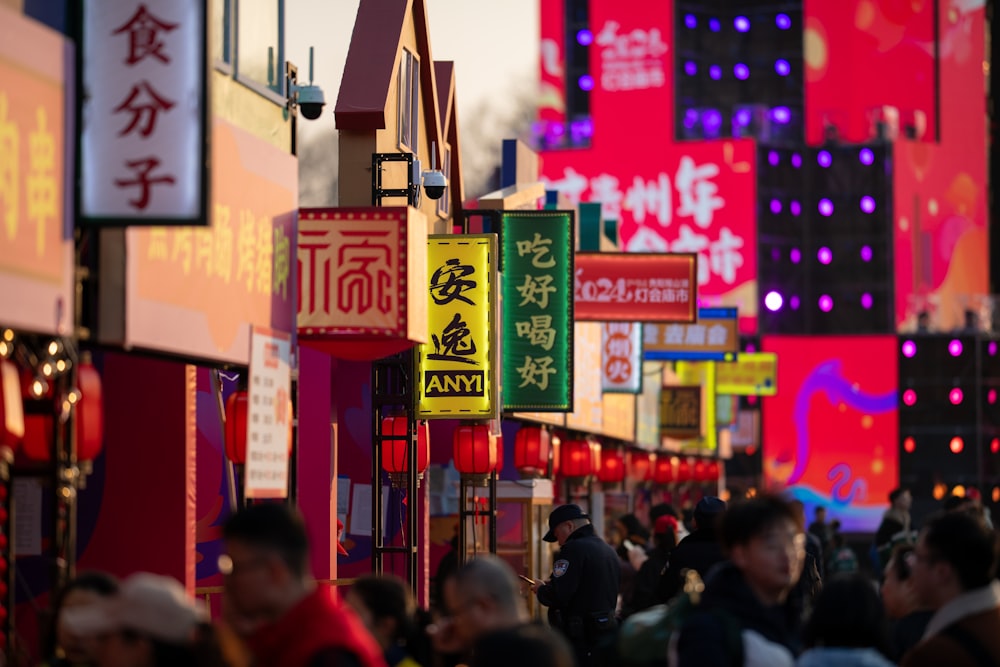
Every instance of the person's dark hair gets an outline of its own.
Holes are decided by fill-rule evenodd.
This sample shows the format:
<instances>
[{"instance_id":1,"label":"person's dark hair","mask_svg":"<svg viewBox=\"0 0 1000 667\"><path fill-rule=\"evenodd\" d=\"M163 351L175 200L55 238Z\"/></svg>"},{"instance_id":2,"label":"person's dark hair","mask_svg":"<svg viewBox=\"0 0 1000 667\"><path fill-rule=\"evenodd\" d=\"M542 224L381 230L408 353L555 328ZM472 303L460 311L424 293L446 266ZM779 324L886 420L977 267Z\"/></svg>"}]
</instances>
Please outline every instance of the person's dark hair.
<instances>
[{"instance_id":1,"label":"person's dark hair","mask_svg":"<svg viewBox=\"0 0 1000 667\"><path fill-rule=\"evenodd\" d=\"M196 635L190 643L180 644L164 641L150 637L146 637L152 648L152 667L171 667L175 665L190 665L194 667L235 667L233 657L224 655L214 627L209 623L200 623L197 627ZM130 629L122 629L122 635L125 641L136 642L142 635Z\"/></svg>"},{"instance_id":2,"label":"person's dark hair","mask_svg":"<svg viewBox=\"0 0 1000 667\"><path fill-rule=\"evenodd\" d=\"M293 574L300 577L306 574L309 548L307 533L303 519L297 511L279 503L268 502L255 504L245 508L230 516L223 526L223 536L225 540L237 540L252 546L277 553Z\"/></svg>"},{"instance_id":3,"label":"person's dark hair","mask_svg":"<svg viewBox=\"0 0 1000 667\"><path fill-rule=\"evenodd\" d=\"M680 521L682 520L682 516L672 504L665 502L654 505L650 508L649 515L650 525L655 526L657 519L661 516L668 515L672 516Z\"/></svg>"},{"instance_id":4,"label":"person's dark hair","mask_svg":"<svg viewBox=\"0 0 1000 667\"><path fill-rule=\"evenodd\" d=\"M950 495L942 502L942 510L946 512L954 511L964 507L964 506L972 504L973 501L969 498L964 496Z\"/></svg>"},{"instance_id":5,"label":"person's dark hair","mask_svg":"<svg viewBox=\"0 0 1000 667\"><path fill-rule=\"evenodd\" d=\"M573 652L566 640L557 632L549 627L536 623L528 623L509 629L488 633L476 642L470 667L507 667L515 664L521 667L573 667L575 661Z\"/></svg>"},{"instance_id":6,"label":"person's dark hair","mask_svg":"<svg viewBox=\"0 0 1000 667\"><path fill-rule=\"evenodd\" d=\"M626 538L631 538L634 542L636 537L643 543L648 542L650 535L649 531L645 528L634 514L626 514L621 516L618 520L626 530L626 534L621 537Z\"/></svg>"},{"instance_id":7,"label":"person's dark hair","mask_svg":"<svg viewBox=\"0 0 1000 667\"><path fill-rule=\"evenodd\" d=\"M59 618L66 599L72 591L91 591L103 597L109 597L117 593L119 587L118 581L114 576L104 572L96 571L83 571L64 585L55 597L51 609L51 613L46 625L44 634L42 638L42 649L45 657L50 658L54 656L57 647L58 639L57 630Z\"/></svg>"},{"instance_id":8,"label":"person's dark hair","mask_svg":"<svg viewBox=\"0 0 1000 667\"><path fill-rule=\"evenodd\" d=\"M813 610L804 632L806 646L874 648L887 657L892 656L888 621L873 582L861 575L843 575L834 578L825 584L818 596Z\"/></svg>"},{"instance_id":9,"label":"person's dark hair","mask_svg":"<svg viewBox=\"0 0 1000 667\"><path fill-rule=\"evenodd\" d=\"M783 520L787 520L799 527L799 522L795 511L788 502L778 496L762 495L752 499L730 505L723 514L719 523L719 533L724 548L728 550L735 546L747 544L754 538Z\"/></svg>"},{"instance_id":10,"label":"person's dark hair","mask_svg":"<svg viewBox=\"0 0 1000 667\"><path fill-rule=\"evenodd\" d=\"M409 640L413 635L416 606L414 599L406 583L399 576L387 575L365 575L357 579L351 586L350 591L357 595L376 621L385 618L390 618L396 622L395 640Z\"/></svg>"},{"instance_id":11,"label":"person's dark hair","mask_svg":"<svg viewBox=\"0 0 1000 667\"><path fill-rule=\"evenodd\" d=\"M888 497L890 504L894 504L897 499L909 490L903 487L899 487L894 489L889 492Z\"/></svg>"},{"instance_id":12,"label":"person's dark hair","mask_svg":"<svg viewBox=\"0 0 1000 667\"><path fill-rule=\"evenodd\" d=\"M955 571L962 587L966 591L987 586L996 574L998 555L997 537L980 517L966 512L950 512L936 515L928 521L924 529L923 538L932 560L942 560L950 564Z\"/></svg>"},{"instance_id":13,"label":"person's dark hair","mask_svg":"<svg viewBox=\"0 0 1000 667\"><path fill-rule=\"evenodd\" d=\"M912 575L911 561L914 551L914 546L910 544L898 544L892 551L887 569L895 571L898 581L906 581Z\"/></svg>"}]
</instances>

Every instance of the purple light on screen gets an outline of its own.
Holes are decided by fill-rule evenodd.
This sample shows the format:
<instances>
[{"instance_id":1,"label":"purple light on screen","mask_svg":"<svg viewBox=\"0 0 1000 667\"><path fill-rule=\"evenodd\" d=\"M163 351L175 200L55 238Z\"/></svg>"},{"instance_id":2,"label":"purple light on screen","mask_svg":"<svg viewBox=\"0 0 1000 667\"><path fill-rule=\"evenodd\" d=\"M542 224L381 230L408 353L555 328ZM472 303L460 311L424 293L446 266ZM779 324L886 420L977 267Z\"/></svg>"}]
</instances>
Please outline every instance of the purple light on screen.
<instances>
[{"instance_id":1,"label":"purple light on screen","mask_svg":"<svg viewBox=\"0 0 1000 667\"><path fill-rule=\"evenodd\" d=\"M825 150L821 150L817 155L817 161L820 166L824 168L828 168L832 163L832 157L830 153Z\"/></svg>"},{"instance_id":2,"label":"purple light on screen","mask_svg":"<svg viewBox=\"0 0 1000 667\"><path fill-rule=\"evenodd\" d=\"M788 107L781 106L777 107L773 107L770 112L772 120L776 123L781 124L788 124L791 119L791 112Z\"/></svg>"},{"instance_id":3,"label":"purple light on screen","mask_svg":"<svg viewBox=\"0 0 1000 667\"><path fill-rule=\"evenodd\" d=\"M791 28L792 23L790 17L786 14L782 13L776 15L775 19L776 25L779 29L783 30L787 30Z\"/></svg>"},{"instance_id":4,"label":"purple light on screen","mask_svg":"<svg viewBox=\"0 0 1000 667\"><path fill-rule=\"evenodd\" d=\"M697 73L697 64L693 61L686 61L684 65L684 69L685 73L689 76L695 76Z\"/></svg>"},{"instance_id":5,"label":"purple light on screen","mask_svg":"<svg viewBox=\"0 0 1000 667\"><path fill-rule=\"evenodd\" d=\"M550 130L553 136L559 137L565 135L565 126L563 123L555 122L550 125Z\"/></svg>"},{"instance_id":6,"label":"purple light on screen","mask_svg":"<svg viewBox=\"0 0 1000 667\"><path fill-rule=\"evenodd\" d=\"M742 63L739 63L734 66L734 76L739 80L746 80L749 76L750 72L748 66Z\"/></svg>"},{"instance_id":7,"label":"purple light on screen","mask_svg":"<svg viewBox=\"0 0 1000 667\"><path fill-rule=\"evenodd\" d=\"M870 262L873 256L873 252L871 247L866 245L861 248L860 253L861 259L865 262Z\"/></svg>"},{"instance_id":8,"label":"purple light on screen","mask_svg":"<svg viewBox=\"0 0 1000 667\"><path fill-rule=\"evenodd\" d=\"M823 312L830 312L833 308L834 303L832 297L828 295L821 295L818 301L819 309Z\"/></svg>"},{"instance_id":9,"label":"purple light on screen","mask_svg":"<svg viewBox=\"0 0 1000 667\"><path fill-rule=\"evenodd\" d=\"M791 157L791 163L793 167L797 169L801 167L802 161L801 156L795 152Z\"/></svg>"},{"instance_id":10,"label":"purple light on screen","mask_svg":"<svg viewBox=\"0 0 1000 667\"><path fill-rule=\"evenodd\" d=\"M820 200L818 207L819 213L824 216L828 217L832 215L834 211L834 206L831 200L825 198Z\"/></svg>"},{"instance_id":11,"label":"purple light on screen","mask_svg":"<svg viewBox=\"0 0 1000 667\"><path fill-rule=\"evenodd\" d=\"M715 109L706 109L702 115L702 121L704 128L708 131L717 132L722 124L722 113Z\"/></svg>"},{"instance_id":12,"label":"purple light on screen","mask_svg":"<svg viewBox=\"0 0 1000 667\"><path fill-rule=\"evenodd\" d=\"M801 251L797 248L792 248L790 252L790 261L794 264L799 264L801 260Z\"/></svg>"},{"instance_id":13,"label":"purple light on screen","mask_svg":"<svg viewBox=\"0 0 1000 667\"><path fill-rule=\"evenodd\" d=\"M757 350L756 346L752 343L747 343L744 351L748 353L755 353Z\"/></svg>"},{"instance_id":14,"label":"purple light on screen","mask_svg":"<svg viewBox=\"0 0 1000 667\"><path fill-rule=\"evenodd\" d=\"M869 293L863 293L861 297L861 304L864 309L867 310L871 309L873 305L873 296Z\"/></svg>"},{"instance_id":15,"label":"purple light on screen","mask_svg":"<svg viewBox=\"0 0 1000 667\"><path fill-rule=\"evenodd\" d=\"M721 24L719 20L714 18L710 18L708 23L710 31L715 32L719 32L721 29Z\"/></svg>"},{"instance_id":16,"label":"purple light on screen","mask_svg":"<svg viewBox=\"0 0 1000 667\"><path fill-rule=\"evenodd\" d=\"M798 296L792 296L789 301L789 304L792 310L798 310L800 305L800 300Z\"/></svg>"},{"instance_id":17,"label":"purple light on screen","mask_svg":"<svg viewBox=\"0 0 1000 667\"><path fill-rule=\"evenodd\" d=\"M797 201L793 200L790 204L789 209L792 215L796 217L800 216L801 210L801 204Z\"/></svg>"},{"instance_id":18,"label":"purple light on screen","mask_svg":"<svg viewBox=\"0 0 1000 667\"><path fill-rule=\"evenodd\" d=\"M997 345L996 341L991 341L988 346L988 352L989 356L996 356L997 352Z\"/></svg>"},{"instance_id":19,"label":"purple light on screen","mask_svg":"<svg viewBox=\"0 0 1000 667\"><path fill-rule=\"evenodd\" d=\"M696 110L692 109L688 109L685 113L683 122L685 128L689 129L693 129L697 125L699 118L699 114Z\"/></svg>"},{"instance_id":20,"label":"purple light on screen","mask_svg":"<svg viewBox=\"0 0 1000 667\"><path fill-rule=\"evenodd\" d=\"M873 164L874 160L874 155L872 151L868 148L863 148L859 153L859 158L860 162L864 165L869 165Z\"/></svg>"},{"instance_id":21,"label":"purple light on screen","mask_svg":"<svg viewBox=\"0 0 1000 667\"><path fill-rule=\"evenodd\" d=\"M863 212L869 214L873 213L876 207L875 199L868 195L861 197L860 203L860 207Z\"/></svg>"},{"instance_id":22,"label":"purple light on screen","mask_svg":"<svg viewBox=\"0 0 1000 667\"><path fill-rule=\"evenodd\" d=\"M911 340L907 340L903 342L901 349L902 352L905 357L910 358L914 357L917 351L917 347L915 343Z\"/></svg>"},{"instance_id":23,"label":"purple light on screen","mask_svg":"<svg viewBox=\"0 0 1000 667\"><path fill-rule=\"evenodd\" d=\"M949 398L950 402L954 405L960 405L964 397L963 391L960 388L956 387L949 392Z\"/></svg>"},{"instance_id":24,"label":"purple light on screen","mask_svg":"<svg viewBox=\"0 0 1000 667\"><path fill-rule=\"evenodd\" d=\"M781 257L779 248L773 248L772 247L771 252L772 261L777 262L779 262Z\"/></svg>"},{"instance_id":25,"label":"purple light on screen","mask_svg":"<svg viewBox=\"0 0 1000 667\"><path fill-rule=\"evenodd\" d=\"M832 251L827 247L821 247L817 254L817 258L820 263L825 265L829 265L832 261Z\"/></svg>"},{"instance_id":26,"label":"purple light on screen","mask_svg":"<svg viewBox=\"0 0 1000 667\"><path fill-rule=\"evenodd\" d=\"M594 86L594 80L592 76L588 74L586 74L579 77L578 82L579 87L581 90L588 91L592 90Z\"/></svg>"},{"instance_id":27,"label":"purple light on screen","mask_svg":"<svg viewBox=\"0 0 1000 667\"><path fill-rule=\"evenodd\" d=\"M917 393L912 389L908 389L904 391L902 398L904 403L904 404L908 406L912 406L916 403L917 399Z\"/></svg>"},{"instance_id":28,"label":"purple light on screen","mask_svg":"<svg viewBox=\"0 0 1000 667\"><path fill-rule=\"evenodd\" d=\"M709 69L709 75L713 80L717 80L721 79L722 73L721 67L717 65L712 65Z\"/></svg>"},{"instance_id":29,"label":"purple light on screen","mask_svg":"<svg viewBox=\"0 0 1000 667\"><path fill-rule=\"evenodd\" d=\"M771 150L768 154L768 162L770 166L778 166L780 160L779 155L777 151Z\"/></svg>"},{"instance_id":30,"label":"purple light on screen","mask_svg":"<svg viewBox=\"0 0 1000 667\"><path fill-rule=\"evenodd\" d=\"M584 46L588 46L592 44L593 40L593 34L590 30L586 29L580 29L576 35L576 39L579 45Z\"/></svg>"},{"instance_id":31,"label":"purple light on screen","mask_svg":"<svg viewBox=\"0 0 1000 667\"><path fill-rule=\"evenodd\" d=\"M782 209L782 205L779 199L772 199L770 202L770 209L773 214L779 214Z\"/></svg>"},{"instance_id":32,"label":"purple light on screen","mask_svg":"<svg viewBox=\"0 0 1000 667\"><path fill-rule=\"evenodd\" d=\"M963 350L963 346L960 340L954 339L950 341L948 346L948 350L952 357L956 357L960 356Z\"/></svg>"},{"instance_id":33,"label":"purple light on screen","mask_svg":"<svg viewBox=\"0 0 1000 667\"><path fill-rule=\"evenodd\" d=\"M750 27L750 22L748 18L744 16L737 16L734 20L734 27L737 32L745 33L749 31Z\"/></svg>"},{"instance_id":34,"label":"purple light on screen","mask_svg":"<svg viewBox=\"0 0 1000 667\"><path fill-rule=\"evenodd\" d=\"M745 127L749 126L752 119L752 115L749 109L739 109L734 116L734 124L739 127Z\"/></svg>"},{"instance_id":35,"label":"purple light on screen","mask_svg":"<svg viewBox=\"0 0 1000 667\"><path fill-rule=\"evenodd\" d=\"M989 405L995 404L997 400L997 393L996 389L991 388L988 392L987 397Z\"/></svg>"},{"instance_id":36,"label":"purple light on screen","mask_svg":"<svg viewBox=\"0 0 1000 667\"><path fill-rule=\"evenodd\" d=\"M782 295L776 291L771 291L766 294L764 301L765 307L772 312L778 311L782 306L784 301Z\"/></svg>"},{"instance_id":37,"label":"purple light on screen","mask_svg":"<svg viewBox=\"0 0 1000 667\"><path fill-rule=\"evenodd\" d=\"M685 26L689 29L695 29L697 26L697 18L691 14L686 14L684 20Z\"/></svg>"},{"instance_id":38,"label":"purple light on screen","mask_svg":"<svg viewBox=\"0 0 1000 667\"><path fill-rule=\"evenodd\" d=\"M789 76L791 69L790 65L788 61L783 59L779 59L775 61L774 68L776 73L781 76Z\"/></svg>"}]
</instances>

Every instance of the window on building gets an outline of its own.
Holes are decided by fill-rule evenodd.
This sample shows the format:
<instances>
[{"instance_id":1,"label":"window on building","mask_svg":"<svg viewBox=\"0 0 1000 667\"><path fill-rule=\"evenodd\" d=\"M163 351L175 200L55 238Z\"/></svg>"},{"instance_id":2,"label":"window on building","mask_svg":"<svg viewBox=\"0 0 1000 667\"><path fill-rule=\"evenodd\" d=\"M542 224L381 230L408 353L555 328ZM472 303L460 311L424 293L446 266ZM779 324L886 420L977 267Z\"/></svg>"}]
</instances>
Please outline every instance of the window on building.
<instances>
[{"instance_id":1,"label":"window on building","mask_svg":"<svg viewBox=\"0 0 1000 667\"><path fill-rule=\"evenodd\" d=\"M210 5L209 34L211 62L218 68L226 71L230 71L232 64L232 0L212 0Z\"/></svg>"},{"instance_id":2,"label":"window on building","mask_svg":"<svg viewBox=\"0 0 1000 667\"><path fill-rule=\"evenodd\" d=\"M284 96L284 4L283 0L236 0L236 78L245 84L262 92L269 92Z\"/></svg>"},{"instance_id":3,"label":"window on building","mask_svg":"<svg viewBox=\"0 0 1000 667\"><path fill-rule=\"evenodd\" d=\"M445 145L443 153L443 163L441 166L441 170L446 180L447 184L444 195L437 201L437 213L441 216L446 218L450 216L451 165L451 148Z\"/></svg>"},{"instance_id":4,"label":"window on building","mask_svg":"<svg viewBox=\"0 0 1000 667\"><path fill-rule=\"evenodd\" d=\"M398 143L400 149L405 149L416 155L418 151L419 121L419 59L405 47L400 60L398 79Z\"/></svg>"}]
</instances>

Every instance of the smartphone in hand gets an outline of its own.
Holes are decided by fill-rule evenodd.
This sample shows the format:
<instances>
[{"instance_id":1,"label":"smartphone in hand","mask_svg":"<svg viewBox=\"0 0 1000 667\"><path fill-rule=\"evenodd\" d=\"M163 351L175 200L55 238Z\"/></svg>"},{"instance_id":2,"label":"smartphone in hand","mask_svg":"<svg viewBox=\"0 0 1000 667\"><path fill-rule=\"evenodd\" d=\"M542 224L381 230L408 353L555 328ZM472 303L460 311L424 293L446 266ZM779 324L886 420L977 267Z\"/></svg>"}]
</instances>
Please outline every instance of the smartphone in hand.
<instances>
[{"instance_id":1,"label":"smartphone in hand","mask_svg":"<svg viewBox=\"0 0 1000 667\"><path fill-rule=\"evenodd\" d=\"M518 577L532 586L535 586L537 582L534 580L526 576L519 574Z\"/></svg>"}]
</instances>

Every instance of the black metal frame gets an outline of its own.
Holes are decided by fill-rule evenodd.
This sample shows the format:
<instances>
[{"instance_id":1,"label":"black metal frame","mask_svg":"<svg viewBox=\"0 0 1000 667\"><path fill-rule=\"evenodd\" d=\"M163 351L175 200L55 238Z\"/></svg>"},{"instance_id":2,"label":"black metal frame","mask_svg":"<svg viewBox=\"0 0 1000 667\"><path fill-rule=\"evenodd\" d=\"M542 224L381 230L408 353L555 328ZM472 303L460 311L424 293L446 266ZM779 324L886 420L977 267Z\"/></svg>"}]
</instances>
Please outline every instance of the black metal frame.
<instances>
[{"instance_id":1,"label":"black metal frame","mask_svg":"<svg viewBox=\"0 0 1000 667\"><path fill-rule=\"evenodd\" d=\"M482 487L473 476L462 475L459 486L459 538L458 561L459 565L465 563L468 549L468 538L467 521L469 517L475 518L483 515L475 507L470 510L468 506L470 497L468 491L470 487ZM487 478L488 504L486 515L488 519L489 531L489 553L495 554L497 550L497 472L493 469Z\"/></svg>"},{"instance_id":2,"label":"black metal frame","mask_svg":"<svg viewBox=\"0 0 1000 667\"><path fill-rule=\"evenodd\" d=\"M372 206L382 206L382 198L406 198L409 206L418 206L417 198L419 183L414 183L413 176L413 165L414 155L410 153L392 152L394 153L372 153ZM382 166L383 162L407 162L407 188L382 188Z\"/></svg>"}]
</instances>

